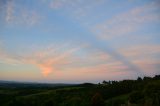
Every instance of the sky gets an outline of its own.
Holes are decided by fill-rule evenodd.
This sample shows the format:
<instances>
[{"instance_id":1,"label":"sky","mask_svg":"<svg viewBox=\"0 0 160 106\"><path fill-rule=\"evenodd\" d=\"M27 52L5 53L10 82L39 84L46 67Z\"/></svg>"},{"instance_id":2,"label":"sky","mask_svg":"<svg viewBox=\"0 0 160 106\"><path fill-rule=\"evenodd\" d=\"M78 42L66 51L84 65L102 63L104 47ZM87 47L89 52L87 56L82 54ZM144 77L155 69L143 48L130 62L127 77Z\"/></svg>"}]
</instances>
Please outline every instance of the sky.
<instances>
[{"instance_id":1,"label":"sky","mask_svg":"<svg viewBox=\"0 0 160 106\"><path fill-rule=\"evenodd\" d=\"M106 80L112 80L135 79L139 76L141 77L146 76L153 76L160 73L160 0L0 0L0 80L26 81L33 82L62 83L79 83L88 82L97 83Z\"/></svg>"}]
</instances>

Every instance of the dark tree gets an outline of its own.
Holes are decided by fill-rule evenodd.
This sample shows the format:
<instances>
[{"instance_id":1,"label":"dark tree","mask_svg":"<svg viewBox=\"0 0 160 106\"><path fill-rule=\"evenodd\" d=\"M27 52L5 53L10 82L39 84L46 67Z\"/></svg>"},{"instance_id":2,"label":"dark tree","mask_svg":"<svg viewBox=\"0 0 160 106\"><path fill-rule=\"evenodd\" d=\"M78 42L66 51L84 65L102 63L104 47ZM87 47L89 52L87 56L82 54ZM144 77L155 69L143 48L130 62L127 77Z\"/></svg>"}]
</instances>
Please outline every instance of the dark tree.
<instances>
[{"instance_id":1,"label":"dark tree","mask_svg":"<svg viewBox=\"0 0 160 106\"><path fill-rule=\"evenodd\" d=\"M137 79L138 82L141 82L142 80L141 76L140 78L139 76Z\"/></svg>"},{"instance_id":2,"label":"dark tree","mask_svg":"<svg viewBox=\"0 0 160 106\"><path fill-rule=\"evenodd\" d=\"M108 83L108 82L104 80L102 83L105 85L109 84Z\"/></svg>"},{"instance_id":3,"label":"dark tree","mask_svg":"<svg viewBox=\"0 0 160 106\"><path fill-rule=\"evenodd\" d=\"M144 81L148 81L152 79L151 77L144 77L143 79Z\"/></svg>"}]
</instances>

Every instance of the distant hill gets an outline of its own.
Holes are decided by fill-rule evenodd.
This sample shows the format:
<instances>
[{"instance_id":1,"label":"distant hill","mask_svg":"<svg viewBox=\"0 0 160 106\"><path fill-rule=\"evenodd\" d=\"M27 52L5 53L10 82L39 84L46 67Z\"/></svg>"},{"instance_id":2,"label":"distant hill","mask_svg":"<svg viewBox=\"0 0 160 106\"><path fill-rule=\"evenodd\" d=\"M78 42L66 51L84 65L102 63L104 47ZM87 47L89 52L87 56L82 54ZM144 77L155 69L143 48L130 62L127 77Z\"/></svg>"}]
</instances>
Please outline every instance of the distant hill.
<instances>
[{"instance_id":1,"label":"distant hill","mask_svg":"<svg viewBox=\"0 0 160 106\"><path fill-rule=\"evenodd\" d=\"M9 88L21 88L36 87L36 88L43 87L58 87L69 86L78 85L76 84L72 84L58 83L44 83L30 82L25 82L11 81L0 80L0 87Z\"/></svg>"}]
</instances>

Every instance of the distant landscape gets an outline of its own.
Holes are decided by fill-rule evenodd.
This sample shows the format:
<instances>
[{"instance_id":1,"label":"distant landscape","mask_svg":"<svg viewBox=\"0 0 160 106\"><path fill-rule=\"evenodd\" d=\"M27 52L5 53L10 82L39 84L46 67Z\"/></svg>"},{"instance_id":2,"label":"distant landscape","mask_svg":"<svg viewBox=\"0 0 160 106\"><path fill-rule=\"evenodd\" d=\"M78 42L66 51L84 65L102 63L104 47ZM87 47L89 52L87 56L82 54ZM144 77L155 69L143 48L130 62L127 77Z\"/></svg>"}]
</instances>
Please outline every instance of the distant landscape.
<instances>
[{"instance_id":1,"label":"distant landscape","mask_svg":"<svg viewBox=\"0 0 160 106\"><path fill-rule=\"evenodd\" d=\"M137 80L133 80L113 81L104 81L100 83L96 84L89 83L77 84L56 84L34 83L26 83L18 82L4 81L0 81L0 102L1 106L159 106L160 104L160 75L156 75L155 77L146 77L142 78L138 77Z\"/></svg>"}]
</instances>

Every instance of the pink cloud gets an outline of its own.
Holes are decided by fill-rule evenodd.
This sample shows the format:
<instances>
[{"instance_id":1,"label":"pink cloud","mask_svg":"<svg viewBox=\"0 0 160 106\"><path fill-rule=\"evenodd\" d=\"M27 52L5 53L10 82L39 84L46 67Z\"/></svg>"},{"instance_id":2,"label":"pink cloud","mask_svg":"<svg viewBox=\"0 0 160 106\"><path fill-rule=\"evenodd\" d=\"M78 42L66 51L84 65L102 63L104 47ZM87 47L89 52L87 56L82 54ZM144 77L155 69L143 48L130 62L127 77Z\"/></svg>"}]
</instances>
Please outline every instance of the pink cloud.
<instances>
[{"instance_id":1,"label":"pink cloud","mask_svg":"<svg viewBox=\"0 0 160 106\"><path fill-rule=\"evenodd\" d=\"M45 77L50 78L52 78L49 76L55 76L55 78L61 77L65 78L69 76L71 79L75 77L80 77L78 78L84 77L90 79L97 77L102 78L99 76L106 77L111 77L115 78L115 76L124 74L125 73L129 75L133 74L134 73L135 74L137 72L131 72L134 70L132 70L126 65L119 61L112 58L111 56L104 52L98 49L94 50L89 50L91 48L87 47L71 47L67 49L63 49L68 47L58 45L60 46L51 46L44 49L34 49L31 53L27 53L26 55L19 56L14 54L10 55L7 51L3 50L3 54L1 51L0 53L5 55L0 55L0 58L7 62L11 64L15 64L16 62L19 64L31 64L37 67ZM131 54L133 49L133 51L137 51L137 55L144 55L142 54L138 54L140 51L140 49L143 53L143 49L156 50L155 53L159 52L158 46L147 46L147 45L143 47L131 48L129 49L132 51L128 51L122 50L122 54L123 54L129 58L128 56L135 56L135 54L133 55ZM137 65L139 67L140 67L145 70L146 65L148 64L147 62L151 61L151 59L147 60L146 59L148 58L144 58L144 63L139 61L138 59L133 60L131 59L131 61ZM78 53L80 49L84 49L88 50L85 55L79 55L75 54ZM14 61L8 61L9 59ZM153 62L157 62L154 59Z\"/></svg>"},{"instance_id":2,"label":"pink cloud","mask_svg":"<svg viewBox=\"0 0 160 106\"><path fill-rule=\"evenodd\" d=\"M97 67L96 70L103 70L107 67L111 69L110 70L117 69L121 69L125 68L122 66L118 66L119 63L115 63L115 60L111 60L113 59L107 54L99 50L94 50L94 53L92 50L87 52L88 53L84 56L80 56L75 53L78 53L80 49L85 49L89 50L91 48L80 46L82 47L71 47L67 49L63 49L67 47L64 47L59 45L58 47L54 46L49 47L45 49L32 49L35 50L31 52L24 55L23 53L20 57L20 55L13 54L9 54L5 49L3 51L5 52L0 52L0 54L4 54L0 56L1 60L2 58L4 63L4 60L6 63L13 64L17 63L18 64L31 64L39 68L44 76L48 76L49 75L53 72L62 71L62 70L65 71L70 70L72 74L73 69L74 70L94 70L95 66ZM105 68L102 64L106 63L107 61L107 65ZM113 67L115 68L112 68Z\"/></svg>"},{"instance_id":3,"label":"pink cloud","mask_svg":"<svg viewBox=\"0 0 160 106\"><path fill-rule=\"evenodd\" d=\"M58 53L55 53L54 48L52 48L52 50L51 48L49 52L49 50L38 51L37 53L37 51L30 56L29 56L25 59L24 60L25 62L35 65L40 68L41 71L42 69L42 73L45 77L46 76L55 70L58 70L55 68L59 66L58 65L64 66L62 65L67 64L68 64L72 61L72 57L73 53L78 49L73 48L62 52L58 51L55 51L60 53L56 54Z\"/></svg>"},{"instance_id":4,"label":"pink cloud","mask_svg":"<svg viewBox=\"0 0 160 106\"><path fill-rule=\"evenodd\" d=\"M145 72L143 73L148 75L152 73L157 73L159 69L160 61L159 63L160 59L155 56L159 56L160 52L160 46L158 45L137 45L139 46L134 46L127 48L118 50L121 52L119 53L121 53L127 57L128 58L142 70Z\"/></svg>"},{"instance_id":5,"label":"pink cloud","mask_svg":"<svg viewBox=\"0 0 160 106\"><path fill-rule=\"evenodd\" d=\"M2 62L9 64L31 64L36 66L41 70L43 75L46 76L48 75L55 70L57 70L57 67L62 66L66 64L70 64L72 61L73 54L79 50L79 48L68 48L67 50L63 50L65 49L59 45L59 47L58 48L52 47L45 49L41 50L37 49L33 49L35 50L31 52L26 54L9 54L8 51L7 51L1 47L0 48L0 58Z\"/></svg>"},{"instance_id":6,"label":"pink cloud","mask_svg":"<svg viewBox=\"0 0 160 106\"><path fill-rule=\"evenodd\" d=\"M76 68L78 67L72 67L65 70L62 75L64 79L67 77L67 79L72 80L76 79L77 80L81 80L79 79L86 81L90 80L94 80L96 77L96 80L102 80L107 79L109 80L116 79L116 77L119 77L119 79L122 75L124 77L135 75L133 74L136 74L131 71L129 71L128 67L119 62L115 61L109 64L107 63L97 65L93 65L89 67L82 67ZM70 76L69 78L66 76ZM80 78L84 77L83 78L83 79Z\"/></svg>"},{"instance_id":7,"label":"pink cloud","mask_svg":"<svg viewBox=\"0 0 160 106\"><path fill-rule=\"evenodd\" d=\"M148 45L142 45L132 46L128 48L124 48L118 49L120 50L118 51L126 56L131 57L135 57L133 58L140 56L142 57L148 55L148 56L151 55L159 54L160 52L160 46L159 45L155 45L152 44Z\"/></svg>"}]
</instances>

